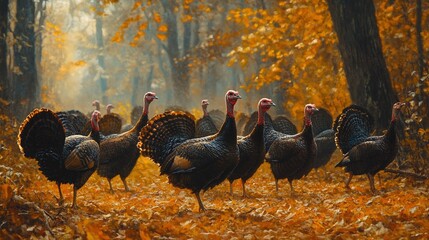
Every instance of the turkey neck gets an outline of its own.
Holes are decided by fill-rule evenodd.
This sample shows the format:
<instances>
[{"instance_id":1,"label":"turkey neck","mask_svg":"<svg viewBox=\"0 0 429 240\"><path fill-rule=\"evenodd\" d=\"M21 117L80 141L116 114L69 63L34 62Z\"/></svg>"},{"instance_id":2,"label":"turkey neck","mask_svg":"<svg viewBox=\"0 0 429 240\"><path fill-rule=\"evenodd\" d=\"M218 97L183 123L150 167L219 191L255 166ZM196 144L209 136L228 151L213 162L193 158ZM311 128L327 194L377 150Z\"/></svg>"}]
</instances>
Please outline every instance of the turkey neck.
<instances>
[{"instance_id":1,"label":"turkey neck","mask_svg":"<svg viewBox=\"0 0 429 240\"><path fill-rule=\"evenodd\" d=\"M301 135L308 141L313 141L312 125L311 118L310 116L306 116L304 122L305 126L300 135Z\"/></svg>"},{"instance_id":2,"label":"turkey neck","mask_svg":"<svg viewBox=\"0 0 429 240\"><path fill-rule=\"evenodd\" d=\"M98 122L97 122L93 120L91 120L92 129L90 133L90 138L92 138L94 140L99 144L100 144L100 135Z\"/></svg>"},{"instance_id":3,"label":"turkey neck","mask_svg":"<svg viewBox=\"0 0 429 240\"><path fill-rule=\"evenodd\" d=\"M250 134L252 138L261 136L263 135L263 131L265 123L265 113L260 107L258 111L258 119L257 123L254 128Z\"/></svg>"},{"instance_id":4,"label":"turkey neck","mask_svg":"<svg viewBox=\"0 0 429 240\"><path fill-rule=\"evenodd\" d=\"M228 143L235 145L237 144L237 131L236 127L235 118L228 115L227 115L224 123L219 131L216 138L222 141L226 141Z\"/></svg>"},{"instance_id":5,"label":"turkey neck","mask_svg":"<svg viewBox=\"0 0 429 240\"><path fill-rule=\"evenodd\" d=\"M139 131L147 124L148 120L148 112L150 101L149 103L146 99L145 101L144 108L143 112L135 126L132 128L132 132L133 131L141 132Z\"/></svg>"},{"instance_id":6,"label":"turkey neck","mask_svg":"<svg viewBox=\"0 0 429 240\"><path fill-rule=\"evenodd\" d=\"M392 120L387 131L385 135L385 140L390 143L395 143L396 141L396 131L395 127L397 119L393 119Z\"/></svg>"},{"instance_id":7,"label":"turkey neck","mask_svg":"<svg viewBox=\"0 0 429 240\"><path fill-rule=\"evenodd\" d=\"M208 106L202 106L203 111L203 115L204 117L208 116L207 107Z\"/></svg>"}]
</instances>

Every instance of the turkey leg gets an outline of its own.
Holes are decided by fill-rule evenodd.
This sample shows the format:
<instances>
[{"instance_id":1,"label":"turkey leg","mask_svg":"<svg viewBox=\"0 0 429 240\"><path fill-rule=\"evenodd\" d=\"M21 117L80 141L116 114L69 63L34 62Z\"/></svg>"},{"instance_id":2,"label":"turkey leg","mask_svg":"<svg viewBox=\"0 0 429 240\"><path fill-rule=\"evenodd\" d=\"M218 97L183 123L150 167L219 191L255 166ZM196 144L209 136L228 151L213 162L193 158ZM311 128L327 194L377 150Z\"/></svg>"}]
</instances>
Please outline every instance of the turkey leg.
<instances>
[{"instance_id":1,"label":"turkey leg","mask_svg":"<svg viewBox=\"0 0 429 240\"><path fill-rule=\"evenodd\" d=\"M77 195L77 190L74 186L73 189L73 202L72 207L73 209L77 209L76 199Z\"/></svg>"},{"instance_id":2,"label":"turkey leg","mask_svg":"<svg viewBox=\"0 0 429 240\"><path fill-rule=\"evenodd\" d=\"M233 193L233 188L232 183L234 182L230 181L229 180L230 186L230 194L232 197Z\"/></svg>"},{"instance_id":3,"label":"turkey leg","mask_svg":"<svg viewBox=\"0 0 429 240\"><path fill-rule=\"evenodd\" d=\"M377 194L378 192L375 187L374 182L374 177L373 175L368 173L367 175L370 183L371 192L374 194Z\"/></svg>"},{"instance_id":4,"label":"turkey leg","mask_svg":"<svg viewBox=\"0 0 429 240\"><path fill-rule=\"evenodd\" d=\"M291 196L294 196L295 195L295 191L292 184L292 180L288 180L291 190Z\"/></svg>"},{"instance_id":5,"label":"turkey leg","mask_svg":"<svg viewBox=\"0 0 429 240\"><path fill-rule=\"evenodd\" d=\"M62 184L58 182L57 183L57 184L59 192L60 198L58 200L59 205L62 206L64 202L64 200L60 185Z\"/></svg>"},{"instance_id":6,"label":"turkey leg","mask_svg":"<svg viewBox=\"0 0 429 240\"><path fill-rule=\"evenodd\" d=\"M110 193L113 194L114 192L113 187L112 189L111 179L108 179L108 181L110 188Z\"/></svg>"},{"instance_id":7,"label":"turkey leg","mask_svg":"<svg viewBox=\"0 0 429 240\"><path fill-rule=\"evenodd\" d=\"M349 177L346 182L345 187L345 188L350 189L349 185L352 179L353 175L351 172L349 175Z\"/></svg>"},{"instance_id":8,"label":"turkey leg","mask_svg":"<svg viewBox=\"0 0 429 240\"><path fill-rule=\"evenodd\" d=\"M275 179L276 192L278 193L278 179Z\"/></svg>"},{"instance_id":9,"label":"turkey leg","mask_svg":"<svg viewBox=\"0 0 429 240\"><path fill-rule=\"evenodd\" d=\"M247 197L247 195L245 189L245 180L242 179L242 185L243 193L242 197Z\"/></svg>"},{"instance_id":10,"label":"turkey leg","mask_svg":"<svg viewBox=\"0 0 429 240\"><path fill-rule=\"evenodd\" d=\"M199 207L199 212L204 212L206 210L201 200L200 196L200 192L199 191L196 193L195 194L198 201Z\"/></svg>"},{"instance_id":11,"label":"turkey leg","mask_svg":"<svg viewBox=\"0 0 429 240\"><path fill-rule=\"evenodd\" d=\"M125 189L125 191L129 192L130 190L128 186L125 178L121 178L121 179L123 182Z\"/></svg>"}]
</instances>

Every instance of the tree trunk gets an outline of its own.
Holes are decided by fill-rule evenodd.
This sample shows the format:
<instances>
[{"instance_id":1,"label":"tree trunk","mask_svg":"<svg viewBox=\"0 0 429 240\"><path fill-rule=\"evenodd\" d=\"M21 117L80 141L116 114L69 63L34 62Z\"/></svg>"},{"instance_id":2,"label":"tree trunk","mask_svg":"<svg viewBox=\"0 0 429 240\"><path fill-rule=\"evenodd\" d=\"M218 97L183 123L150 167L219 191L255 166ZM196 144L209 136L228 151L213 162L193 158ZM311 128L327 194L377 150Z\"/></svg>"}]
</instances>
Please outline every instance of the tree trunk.
<instances>
[{"instance_id":1,"label":"tree trunk","mask_svg":"<svg viewBox=\"0 0 429 240\"><path fill-rule=\"evenodd\" d=\"M5 0L0 2L0 57L0 100L10 101L8 94L9 90L9 82L7 76L7 45L6 40L8 28L8 19L9 1ZM0 105L4 105L1 102ZM4 109L1 106L0 109Z\"/></svg>"},{"instance_id":2,"label":"tree trunk","mask_svg":"<svg viewBox=\"0 0 429 240\"><path fill-rule=\"evenodd\" d=\"M16 41L13 48L14 50L14 70L12 74L13 83L12 92L13 96L12 111L16 116L21 121L35 106L39 104L39 99L37 94L39 91L39 85L37 79L37 74L35 58L35 33L34 29L35 17L35 5L33 1L23 0L17 0L16 25L14 32L14 37Z\"/></svg>"},{"instance_id":3,"label":"tree trunk","mask_svg":"<svg viewBox=\"0 0 429 240\"><path fill-rule=\"evenodd\" d=\"M107 81L105 75L105 67L104 48L103 29L102 14L103 10L101 8L100 4L100 0L96 0L95 2L96 8L95 19L96 17L96 38L98 50L98 55L97 57L99 66L101 70L100 69L99 78L102 97L102 102L106 104L108 103L108 98L106 94L107 90Z\"/></svg>"},{"instance_id":4,"label":"tree trunk","mask_svg":"<svg viewBox=\"0 0 429 240\"><path fill-rule=\"evenodd\" d=\"M339 49L343 60L345 72L347 78L350 94L353 102L368 109L375 119L375 126L379 132L386 128L390 122L391 110L392 105L397 99L396 95L393 90L383 54L378 28L376 20L374 4L372 0L327 0L328 6L339 43Z\"/></svg>"}]
</instances>

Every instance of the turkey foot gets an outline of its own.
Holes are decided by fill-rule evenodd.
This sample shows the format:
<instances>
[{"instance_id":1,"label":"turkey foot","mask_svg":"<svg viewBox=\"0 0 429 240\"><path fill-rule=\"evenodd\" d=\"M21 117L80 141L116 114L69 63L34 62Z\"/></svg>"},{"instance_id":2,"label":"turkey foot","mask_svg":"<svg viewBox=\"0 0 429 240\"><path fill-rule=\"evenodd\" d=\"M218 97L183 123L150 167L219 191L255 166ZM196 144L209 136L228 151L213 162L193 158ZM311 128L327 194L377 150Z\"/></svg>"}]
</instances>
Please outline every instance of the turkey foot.
<instances>
[{"instance_id":1,"label":"turkey foot","mask_svg":"<svg viewBox=\"0 0 429 240\"><path fill-rule=\"evenodd\" d=\"M292 184L292 180L289 180L289 184L291 189L291 194L290 192L291 197L295 197L296 195L296 193L294 189Z\"/></svg>"},{"instance_id":2,"label":"turkey foot","mask_svg":"<svg viewBox=\"0 0 429 240\"><path fill-rule=\"evenodd\" d=\"M76 201L77 195L77 189L75 188L73 188L73 203L71 208L74 210L77 210L78 208Z\"/></svg>"}]
</instances>

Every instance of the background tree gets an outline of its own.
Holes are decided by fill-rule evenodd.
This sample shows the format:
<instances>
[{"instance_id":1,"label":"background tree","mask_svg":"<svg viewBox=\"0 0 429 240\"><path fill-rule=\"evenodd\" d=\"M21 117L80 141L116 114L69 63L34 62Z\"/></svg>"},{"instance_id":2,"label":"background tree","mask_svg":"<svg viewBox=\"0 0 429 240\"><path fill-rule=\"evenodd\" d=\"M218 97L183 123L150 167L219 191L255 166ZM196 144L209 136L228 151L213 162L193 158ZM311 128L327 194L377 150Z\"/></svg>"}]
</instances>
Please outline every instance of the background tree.
<instances>
[{"instance_id":1,"label":"background tree","mask_svg":"<svg viewBox=\"0 0 429 240\"><path fill-rule=\"evenodd\" d=\"M337 34L339 48L343 61L351 98L353 102L366 108L371 112L375 119L375 125L378 130L384 129L389 123L391 112L391 106L397 99L391 84L389 74L383 54L375 14L375 8L372 0L351 1L347 0L327 0L334 28Z\"/></svg>"},{"instance_id":2,"label":"background tree","mask_svg":"<svg viewBox=\"0 0 429 240\"><path fill-rule=\"evenodd\" d=\"M14 39L13 52L13 62L11 74L12 86L9 90L12 94L13 98L12 107L12 111L18 119L22 120L34 107L39 105L39 97L40 95L35 58L35 33L34 29L35 19L35 4L33 1L21 0L16 0L16 24L13 30Z\"/></svg>"},{"instance_id":3,"label":"background tree","mask_svg":"<svg viewBox=\"0 0 429 240\"><path fill-rule=\"evenodd\" d=\"M7 41L6 43L8 26L9 1L5 0L0 2L0 76L2 76L0 79L0 101L2 101L1 106L5 104L9 99L8 92L9 86L7 76Z\"/></svg>"}]
</instances>

